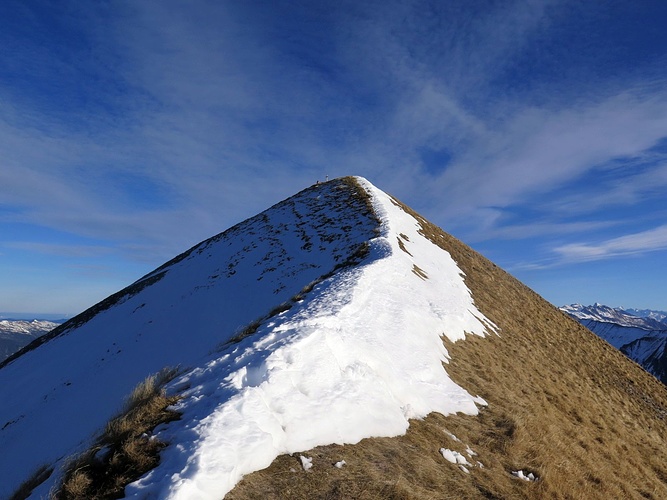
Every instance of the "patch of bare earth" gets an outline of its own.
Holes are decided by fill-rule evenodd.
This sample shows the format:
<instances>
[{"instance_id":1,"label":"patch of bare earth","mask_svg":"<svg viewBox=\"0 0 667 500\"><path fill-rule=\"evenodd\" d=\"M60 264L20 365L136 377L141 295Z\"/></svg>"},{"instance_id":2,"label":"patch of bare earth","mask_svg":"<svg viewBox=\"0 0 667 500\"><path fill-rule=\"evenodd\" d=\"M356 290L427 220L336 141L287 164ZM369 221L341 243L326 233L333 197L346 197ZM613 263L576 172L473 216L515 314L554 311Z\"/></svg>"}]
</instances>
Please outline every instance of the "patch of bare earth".
<instances>
[{"instance_id":1,"label":"patch of bare earth","mask_svg":"<svg viewBox=\"0 0 667 500\"><path fill-rule=\"evenodd\" d=\"M663 446L667 430L667 388L626 357L479 254L402 205L420 224L424 235L450 253L465 274L465 280L480 311L500 328L500 334L482 338L471 336L458 343L445 342L452 361L444 367L456 383L489 402L478 416L432 414L421 420L413 420L404 437L364 439L359 444L322 446L293 456L279 456L270 467L246 476L226 498L307 499L449 499L539 498L570 499L667 499L667 447ZM443 458L439 451L442 447L465 453L467 446L476 452L467 473ZM511 471L533 472L539 479L531 483L512 476ZM313 457L313 468L304 472L298 455ZM339 469L333 464L344 459L347 464Z\"/></svg>"}]
</instances>

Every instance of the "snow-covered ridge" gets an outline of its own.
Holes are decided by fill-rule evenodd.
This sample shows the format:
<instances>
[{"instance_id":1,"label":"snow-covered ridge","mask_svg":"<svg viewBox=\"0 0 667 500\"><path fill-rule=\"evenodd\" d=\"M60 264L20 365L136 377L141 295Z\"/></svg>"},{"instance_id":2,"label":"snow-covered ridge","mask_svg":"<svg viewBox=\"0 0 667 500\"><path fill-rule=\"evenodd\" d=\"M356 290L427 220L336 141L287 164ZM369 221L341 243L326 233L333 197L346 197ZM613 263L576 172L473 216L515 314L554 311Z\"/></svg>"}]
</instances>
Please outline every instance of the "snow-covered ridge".
<instances>
[{"instance_id":1,"label":"snow-covered ridge","mask_svg":"<svg viewBox=\"0 0 667 500\"><path fill-rule=\"evenodd\" d=\"M620 308L627 313L637 317L648 318L667 324L667 312L663 311L646 309L626 308Z\"/></svg>"},{"instance_id":2,"label":"snow-covered ridge","mask_svg":"<svg viewBox=\"0 0 667 500\"><path fill-rule=\"evenodd\" d=\"M54 464L57 469L65 457L87 446L91 439L120 408L124 397L145 377L167 366L197 366L201 360L248 325L299 293L305 286L331 271L374 236L379 222L349 184L339 180L312 187L198 245L161 269L161 277L145 287L129 287L134 293L119 293L59 328L60 334L2 367L0 371L0 458L0 498L6 498L19 483L43 464Z\"/></svg>"},{"instance_id":3,"label":"snow-covered ridge","mask_svg":"<svg viewBox=\"0 0 667 500\"><path fill-rule=\"evenodd\" d=\"M422 417L431 412L477 414L477 404L485 403L452 382L442 365L448 358L440 336L459 341L466 332L484 336L487 320L475 307L458 268L449 255L419 234L417 221L394 204L388 196L363 180L357 179L372 196L375 211L382 221L382 234L370 241L370 256L362 265L339 273L319 285L296 306L261 327L254 337L214 358L175 381L173 387L188 386L187 397L177 408L184 414L181 421L170 424L157 436L173 444L163 452L161 466L125 490L129 498L221 498L243 475L267 466L280 454L298 452L329 443L355 443L366 437L402 435L408 427L408 419Z\"/></svg>"},{"instance_id":4,"label":"snow-covered ridge","mask_svg":"<svg viewBox=\"0 0 667 500\"><path fill-rule=\"evenodd\" d=\"M86 315L85 320L0 369L0 470L13 472L0 480L0 499L6 496L41 464L52 464L57 472L32 494L34 499L46 494L58 478L66 457L85 448L119 407L123 396L147 375L168 366L181 366L187 369L169 388L186 396L178 406L182 419L159 428L159 437L169 443L158 468L127 489L127 495L139 498L221 498L243 475L268 465L278 454L306 450L320 444L356 442L365 437L398 435L406 430L409 418L418 418L434 411L475 413L483 401L451 382L443 366L448 357L440 335L459 341L468 333L483 335L492 325L476 308L459 269L448 254L419 234L419 223L368 182L359 178L328 182L310 188L194 248L159 269L150 284ZM228 342L256 321L252 334L233 344ZM345 264L363 247L366 257L354 266ZM369 195L373 210L365 203ZM359 195L360 185L368 196Z\"/></svg>"}]
</instances>

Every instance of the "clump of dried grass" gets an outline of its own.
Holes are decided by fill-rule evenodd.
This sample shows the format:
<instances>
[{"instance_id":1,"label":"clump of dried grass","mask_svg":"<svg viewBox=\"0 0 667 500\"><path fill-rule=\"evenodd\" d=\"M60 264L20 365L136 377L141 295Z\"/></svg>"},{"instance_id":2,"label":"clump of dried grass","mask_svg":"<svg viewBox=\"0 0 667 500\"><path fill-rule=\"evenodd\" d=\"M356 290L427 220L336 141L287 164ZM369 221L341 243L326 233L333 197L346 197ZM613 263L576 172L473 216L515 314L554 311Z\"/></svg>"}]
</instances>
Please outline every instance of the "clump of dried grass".
<instances>
[{"instance_id":1,"label":"clump of dried grass","mask_svg":"<svg viewBox=\"0 0 667 500\"><path fill-rule=\"evenodd\" d=\"M163 386L177 374L177 369L170 368L148 377L137 386L128 398L120 415L108 422L102 435L91 449L71 461L56 496L63 499L95 499L122 498L125 486L156 466L159 462L159 451L166 445L149 434L156 426L179 418L179 414L168 407L178 402L179 396L168 396Z\"/></svg>"},{"instance_id":2,"label":"clump of dried grass","mask_svg":"<svg viewBox=\"0 0 667 500\"><path fill-rule=\"evenodd\" d=\"M425 271L415 264L413 264L412 272L416 275L423 280L424 280L428 279L428 275Z\"/></svg>"},{"instance_id":3,"label":"clump of dried grass","mask_svg":"<svg viewBox=\"0 0 667 500\"><path fill-rule=\"evenodd\" d=\"M402 239L399 237L398 239L397 237L399 247L401 250L411 256L413 255L407 250L407 249ZM400 235L403 236L405 235ZM405 238L407 238L406 236ZM406 241L408 241L407 239Z\"/></svg>"}]
</instances>

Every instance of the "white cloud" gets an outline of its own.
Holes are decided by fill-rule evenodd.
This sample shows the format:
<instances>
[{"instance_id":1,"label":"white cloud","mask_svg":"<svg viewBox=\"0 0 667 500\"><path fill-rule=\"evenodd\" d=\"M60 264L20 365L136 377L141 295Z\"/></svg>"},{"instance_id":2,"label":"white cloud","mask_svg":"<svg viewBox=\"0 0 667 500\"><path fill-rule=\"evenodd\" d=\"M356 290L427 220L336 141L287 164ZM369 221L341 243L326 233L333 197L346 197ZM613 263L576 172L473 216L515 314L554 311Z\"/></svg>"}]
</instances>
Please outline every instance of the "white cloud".
<instances>
[{"instance_id":1,"label":"white cloud","mask_svg":"<svg viewBox=\"0 0 667 500\"><path fill-rule=\"evenodd\" d=\"M652 229L622 236L596 243L573 243L564 245L554 249L564 263L582 262L605 259L620 256L640 254L667 249L667 224Z\"/></svg>"},{"instance_id":2,"label":"white cloud","mask_svg":"<svg viewBox=\"0 0 667 500\"><path fill-rule=\"evenodd\" d=\"M589 213L616 206L630 206L651 199L656 199L656 212L663 208L658 204L663 198L664 191L667 186L667 163L665 163L665 155L639 153L638 157L624 159L616 172L610 176L605 176L604 170L600 171L600 176L608 177L600 180L588 189L583 189L578 192L572 192L549 204L549 209L555 212L574 214Z\"/></svg>"},{"instance_id":3,"label":"white cloud","mask_svg":"<svg viewBox=\"0 0 667 500\"><path fill-rule=\"evenodd\" d=\"M110 248L105 246L83 245L73 245L57 244L34 242L8 242L1 245L7 248L22 250L48 255L80 258L97 257L107 255L113 251Z\"/></svg>"},{"instance_id":4,"label":"white cloud","mask_svg":"<svg viewBox=\"0 0 667 500\"><path fill-rule=\"evenodd\" d=\"M477 238L575 233L594 226L545 218L541 226L505 220L504 211L534 200L617 157L641 155L667 131L667 97L659 86L633 91L633 84L618 79L585 100L576 98L578 87L535 105L530 96L516 102L492 89L492 83L549 29L552 11L562 8L557 1L505 2L483 11L442 3L440 16L431 16L412 3L398 2L390 8L359 6L352 12L317 7L297 8L295 14L307 13L315 28L281 25L289 15L281 11L247 11L231 4L152 2L116 4L111 19L89 8L86 19L98 55L125 85L121 117L102 117L93 130L69 129L47 119L43 128L27 126L17 118L25 111L34 125L48 114L36 109L14 109L11 121L0 122L0 149L7 152L0 164L0 204L22 207L12 220L43 225L88 237L106 239L136 258L163 258L209 236L328 175L360 174L420 209L448 229L458 227ZM103 180L118 171L136 173L165 187L168 200L162 207L125 209L123 193ZM434 177L423 170L417 150L423 146L450 148L453 158L442 174ZM648 174L610 190L609 196L631 200L655 186ZM604 206L609 197L591 195L591 207ZM571 207L585 202L573 193ZM320 35L318 21L332 31Z\"/></svg>"},{"instance_id":5,"label":"white cloud","mask_svg":"<svg viewBox=\"0 0 667 500\"><path fill-rule=\"evenodd\" d=\"M536 201L541 194L547 193L579 178L603 164L618 158L641 155L664 137L667 129L667 95L638 95L627 91L592 105L554 111L546 109L524 109L507 119L504 125L479 138L436 180L430 184L429 197L442 196L441 208L445 214L454 217L475 217L477 211L486 207L503 207L517 206L529 200ZM647 184L648 178L638 181Z\"/></svg>"},{"instance_id":6,"label":"white cloud","mask_svg":"<svg viewBox=\"0 0 667 500\"><path fill-rule=\"evenodd\" d=\"M471 241L482 240L507 239L507 240L532 238L541 237L560 237L564 235L569 235L607 229L620 225L620 221L589 221L561 222L544 221L527 224L515 224L504 226L500 224L483 232L473 234Z\"/></svg>"}]
</instances>

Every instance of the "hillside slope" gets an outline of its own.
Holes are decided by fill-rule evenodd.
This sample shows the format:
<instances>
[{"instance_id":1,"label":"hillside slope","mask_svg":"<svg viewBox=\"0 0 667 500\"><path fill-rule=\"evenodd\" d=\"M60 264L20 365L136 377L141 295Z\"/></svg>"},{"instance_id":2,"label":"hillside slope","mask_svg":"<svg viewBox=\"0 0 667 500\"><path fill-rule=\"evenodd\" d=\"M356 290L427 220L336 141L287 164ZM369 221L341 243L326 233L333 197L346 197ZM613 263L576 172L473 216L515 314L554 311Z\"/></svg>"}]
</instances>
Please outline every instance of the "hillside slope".
<instances>
[{"instance_id":1,"label":"hillside slope","mask_svg":"<svg viewBox=\"0 0 667 500\"><path fill-rule=\"evenodd\" d=\"M252 218L194 247L131 285L38 339L0 365L0 464L0 498L4 498L34 470L43 465L59 467L68 456L84 449L110 418L120 410L124 399L141 380L167 366L191 367L227 342L293 299L303 288L340 268L358 262L379 224L357 184L351 181L336 181L324 185L314 186Z\"/></svg>"},{"instance_id":2,"label":"hillside slope","mask_svg":"<svg viewBox=\"0 0 667 500\"><path fill-rule=\"evenodd\" d=\"M0 381L21 380L12 387L0 384L1 397L11 403L0 409L0 445L7 453L0 457L0 469L19 471L1 482L5 490L43 465L55 471L32 495L37 498L58 485L69 456L85 450L139 379L166 366L180 366L183 373L170 388L183 396L177 408L181 416L156 435L166 443L160 466L127 490L131 495L158 498L221 498L244 474L266 466L278 455L332 442L351 443L369 436L403 434L409 421L432 412L476 414L483 401L453 383L441 366L447 355L440 338L443 327L452 341L463 338L465 330L481 335L492 326L476 308L452 258L417 234L414 220L394 205L386 195L363 180L347 178L312 187L228 231L201 244L75 318L3 364ZM80 487L74 498L94 495Z\"/></svg>"},{"instance_id":3,"label":"hillside slope","mask_svg":"<svg viewBox=\"0 0 667 500\"><path fill-rule=\"evenodd\" d=\"M166 442L159 465L124 490L130 498L470 498L667 498L667 453L662 436L667 435L667 391L653 377L496 266L362 179L344 178L310 188L180 256L34 343L0 369L0 427L0 499L6 496L35 469L44 464L55 472L31 493L37 499L57 484L68 455L86 449L138 380L166 366L181 365L182 373L167 388L182 398L175 407L181 419L158 427L152 437Z\"/></svg>"},{"instance_id":4,"label":"hillside slope","mask_svg":"<svg viewBox=\"0 0 667 500\"><path fill-rule=\"evenodd\" d=\"M483 337L469 336L465 342L445 342L452 360L444 367L455 382L489 402L477 417L431 414L425 419L412 421L404 437L367 439L355 445L317 447L302 454L314 458L311 473L300 472L298 456L282 456L268 468L245 477L226 499L273 498L444 499L554 498L558 499L667 498L667 452L663 443L667 432L667 389L622 354L482 256L405 207L419 223L424 234L450 254L465 274L464 281L471 291L477 308L499 328L500 334ZM443 458L439 451L442 447L459 452L472 463L480 462L484 467L469 467L467 473ZM520 480L512 472L534 472L539 479L534 482ZM338 470L330 464L344 459L347 465ZM467 454L468 449L476 453L473 457Z\"/></svg>"},{"instance_id":5,"label":"hillside slope","mask_svg":"<svg viewBox=\"0 0 667 500\"><path fill-rule=\"evenodd\" d=\"M664 384L667 384L667 329L662 331L652 332L622 347L621 351L640 365Z\"/></svg>"}]
</instances>

